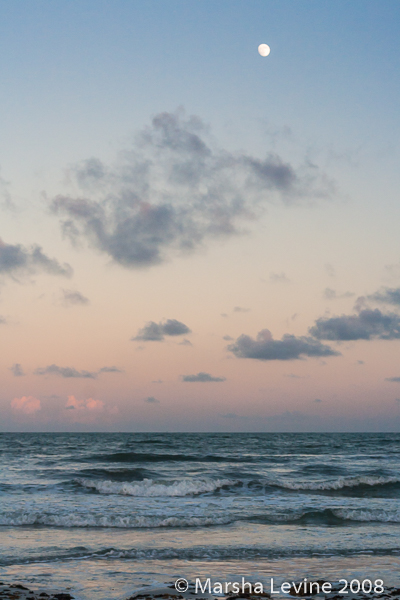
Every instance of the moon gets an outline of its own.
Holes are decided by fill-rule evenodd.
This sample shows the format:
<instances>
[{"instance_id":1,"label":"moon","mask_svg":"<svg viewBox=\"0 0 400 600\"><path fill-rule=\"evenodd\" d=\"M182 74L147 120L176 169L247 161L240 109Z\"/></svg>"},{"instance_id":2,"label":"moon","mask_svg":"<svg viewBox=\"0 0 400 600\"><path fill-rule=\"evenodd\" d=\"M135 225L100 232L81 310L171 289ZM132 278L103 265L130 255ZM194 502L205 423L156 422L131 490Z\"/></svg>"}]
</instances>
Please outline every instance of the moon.
<instances>
[{"instance_id":1,"label":"moon","mask_svg":"<svg viewBox=\"0 0 400 600\"><path fill-rule=\"evenodd\" d=\"M270 53L270 47L266 44L260 44L258 47L258 51L261 56L263 57L267 57Z\"/></svg>"}]
</instances>

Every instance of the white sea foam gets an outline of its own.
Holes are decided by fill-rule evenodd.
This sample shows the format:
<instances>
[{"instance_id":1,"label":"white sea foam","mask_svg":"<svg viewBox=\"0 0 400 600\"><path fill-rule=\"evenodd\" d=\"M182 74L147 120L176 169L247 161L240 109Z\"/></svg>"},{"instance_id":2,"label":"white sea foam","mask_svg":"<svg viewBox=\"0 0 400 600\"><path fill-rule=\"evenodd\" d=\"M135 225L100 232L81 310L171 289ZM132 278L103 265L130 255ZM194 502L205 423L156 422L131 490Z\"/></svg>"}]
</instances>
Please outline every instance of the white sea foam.
<instances>
[{"instance_id":1,"label":"white sea foam","mask_svg":"<svg viewBox=\"0 0 400 600\"><path fill-rule=\"evenodd\" d=\"M149 478L137 483L121 482L115 482L107 480L103 480L97 481L89 479L77 479L78 483L84 487L95 490L102 494L113 494L142 497L158 497L162 496L177 497L181 497L213 492L224 486L232 485L236 482L227 479L207 480L188 480L176 481L170 484L155 483Z\"/></svg>"},{"instance_id":2,"label":"white sea foam","mask_svg":"<svg viewBox=\"0 0 400 600\"><path fill-rule=\"evenodd\" d=\"M230 519L223 517L164 517L126 516L113 516L66 514L62 515L52 514L46 514L34 512L24 512L0 516L0 525L5 526L29 526L36 525L68 528L76 527L80 528L91 527L130 528L149 528L172 527L202 527L216 525L221 525L229 523Z\"/></svg>"},{"instance_id":3,"label":"white sea foam","mask_svg":"<svg viewBox=\"0 0 400 600\"><path fill-rule=\"evenodd\" d=\"M400 479L393 477L385 477L358 476L354 477L344 477L333 480L318 481L300 482L280 481L279 486L289 489L296 490L339 490L339 489L356 487L364 485L371 486L378 486L396 483L400 482Z\"/></svg>"},{"instance_id":4,"label":"white sea foam","mask_svg":"<svg viewBox=\"0 0 400 600\"><path fill-rule=\"evenodd\" d=\"M377 509L373 510L361 509L336 509L332 511L334 515L342 519L347 520L363 522L375 522L398 523L400 522L400 510L391 510Z\"/></svg>"}]
</instances>

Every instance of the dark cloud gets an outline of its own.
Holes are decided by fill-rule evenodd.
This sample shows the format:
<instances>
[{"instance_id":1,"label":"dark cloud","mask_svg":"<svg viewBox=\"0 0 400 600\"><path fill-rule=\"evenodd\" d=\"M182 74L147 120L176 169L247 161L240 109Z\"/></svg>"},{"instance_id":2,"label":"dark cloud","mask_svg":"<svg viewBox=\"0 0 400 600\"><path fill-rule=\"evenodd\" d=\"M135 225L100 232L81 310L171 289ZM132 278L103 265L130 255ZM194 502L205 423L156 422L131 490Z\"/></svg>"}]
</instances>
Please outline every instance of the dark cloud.
<instances>
[{"instance_id":1,"label":"dark cloud","mask_svg":"<svg viewBox=\"0 0 400 600\"><path fill-rule=\"evenodd\" d=\"M42 376L49 375L54 375L59 376L63 378L73 378L96 379L99 374L104 373L122 373L123 371L114 366L110 367L105 366L98 371L94 372L90 372L85 370L78 370L73 367L61 367L55 364L53 364L43 368L39 368L35 369L34 374Z\"/></svg>"},{"instance_id":2,"label":"dark cloud","mask_svg":"<svg viewBox=\"0 0 400 600\"><path fill-rule=\"evenodd\" d=\"M78 291L74 290L69 290L63 289L62 292L63 296L62 301L64 306L81 305L85 305L89 304L89 299L82 294Z\"/></svg>"},{"instance_id":3,"label":"dark cloud","mask_svg":"<svg viewBox=\"0 0 400 600\"><path fill-rule=\"evenodd\" d=\"M225 335L224 337L223 335L223 339L226 341L233 341L234 338L229 335Z\"/></svg>"},{"instance_id":4,"label":"dark cloud","mask_svg":"<svg viewBox=\"0 0 400 600\"><path fill-rule=\"evenodd\" d=\"M185 338L177 345L188 346L193 346L193 345L189 339Z\"/></svg>"},{"instance_id":5,"label":"dark cloud","mask_svg":"<svg viewBox=\"0 0 400 600\"><path fill-rule=\"evenodd\" d=\"M243 313L250 312L251 309L238 306L235 306L233 310L235 312Z\"/></svg>"},{"instance_id":6,"label":"dark cloud","mask_svg":"<svg viewBox=\"0 0 400 600\"><path fill-rule=\"evenodd\" d=\"M10 369L15 377L20 377L25 375L25 374L20 363L15 363Z\"/></svg>"},{"instance_id":7,"label":"dark cloud","mask_svg":"<svg viewBox=\"0 0 400 600\"><path fill-rule=\"evenodd\" d=\"M199 374L187 375L183 376L182 379L185 382L221 382L226 381L226 377L215 377L211 375L208 373L202 372L197 373Z\"/></svg>"},{"instance_id":8,"label":"dark cloud","mask_svg":"<svg viewBox=\"0 0 400 600\"><path fill-rule=\"evenodd\" d=\"M2 324L6 324L7 322L6 318L0 315L0 325Z\"/></svg>"},{"instance_id":9,"label":"dark cloud","mask_svg":"<svg viewBox=\"0 0 400 600\"><path fill-rule=\"evenodd\" d=\"M362 309L358 314L327 318L321 318L316 321L314 326L309 329L309 333L316 338L324 340L340 341L380 339L396 339L400 338L400 316L394 313L383 314L380 310Z\"/></svg>"},{"instance_id":10,"label":"dark cloud","mask_svg":"<svg viewBox=\"0 0 400 600\"><path fill-rule=\"evenodd\" d=\"M290 283L290 279L287 277L285 273L281 272L282 273L271 273L270 276L270 281L273 283Z\"/></svg>"},{"instance_id":11,"label":"dark cloud","mask_svg":"<svg viewBox=\"0 0 400 600\"><path fill-rule=\"evenodd\" d=\"M368 295L368 299L378 302L400 306L400 288L384 288L373 294L369 296Z\"/></svg>"},{"instance_id":12,"label":"dark cloud","mask_svg":"<svg viewBox=\"0 0 400 600\"><path fill-rule=\"evenodd\" d=\"M387 378L385 379L386 381L400 383L400 377L394 377L390 378Z\"/></svg>"},{"instance_id":13,"label":"dark cloud","mask_svg":"<svg viewBox=\"0 0 400 600\"><path fill-rule=\"evenodd\" d=\"M176 252L190 252L202 245L208 239L232 236L241 232L243 222L253 220L262 214L266 204L278 200L288 204L298 199L314 197L328 197L332 192L332 184L314 168L306 164L297 169L274 153L261 158L216 148L200 118L186 116L182 110L175 113L161 113L137 136L132 148L121 155L118 164L110 167L93 158L82 163L70 172L80 191L78 196L59 195L53 199L51 207L53 212L61 217L62 231L75 243L84 240L125 267L136 268L152 266L163 262Z\"/></svg>"},{"instance_id":14,"label":"dark cloud","mask_svg":"<svg viewBox=\"0 0 400 600\"><path fill-rule=\"evenodd\" d=\"M151 321L145 324L143 328L139 330L136 336L131 338L132 341L162 341L165 336L177 336L191 333L191 331L185 324L174 319L168 319L167 321L158 323Z\"/></svg>"},{"instance_id":15,"label":"dark cloud","mask_svg":"<svg viewBox=\"0 0 400 600\"><path fill-rule=\"evenodd\" d=\"M340 354L329 347L310 337L297 337L286 333L281 340L274 340L269 330L265 329L258 333L255 340L247 335L242 335L232 344L228 346L228 350L234 354L237 358L250 358L260 360L290 360L303 358L304 356L315 357L336 356Z\"/></svg>"},{"instance_id":16,"label":"dark cloud","mask_svg":"<svg viewBox=\"0 0 400 600\"><path fill-rule=\"evenodd\" d=\"M45 272L52 275L56 275L70 277L73 273L71 266L66 263L62 265L55 259L50 258L44 254L40 246L35 245L27 249L20 245L5 244L0 238L0 274L15 276L21 274L34 273L40 271Z\"/></svg>"},{"instance_id":17,"label":"dark cloud","mask_svg":"<svg viewBox=\"0 0 400 600\"><path fill-rule=\"evenodd\" d=\"M314 403L320 403L323 401L319 398L318 398L314 400Z\"/></svg>"},{"instance_id":18,"label":"dark cloud","mask_svg":"<svg viewBox=\"0 0 400 600\"><path fill-rule=\"evenodd\" d=\"M159 399L158 401L155 397L151 396L146 398L143 400L147 403L149 403L154 404L159 403Z\"/></svg>"}]
</instances>

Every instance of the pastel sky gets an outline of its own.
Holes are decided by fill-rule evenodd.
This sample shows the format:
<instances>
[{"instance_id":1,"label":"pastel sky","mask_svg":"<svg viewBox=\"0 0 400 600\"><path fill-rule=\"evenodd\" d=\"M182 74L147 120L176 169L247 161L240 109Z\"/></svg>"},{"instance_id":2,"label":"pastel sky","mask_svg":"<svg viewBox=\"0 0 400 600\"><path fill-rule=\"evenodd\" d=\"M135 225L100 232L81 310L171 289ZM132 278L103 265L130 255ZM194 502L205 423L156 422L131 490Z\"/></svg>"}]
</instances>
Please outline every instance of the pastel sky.
<instances>
[{"instance_id":1,"label":"pastel sky","mask_svg":"<svg viewBox=\"0 0 400 600\"><path fill-rule=\"evenodd\" d=\"M0 430L10 431L400 431L400 195L399 143L400 137L399 2L395 0L301 0L168 0L79 0L0 0L0 217L0 321L1 343ZM259 43L268 43L272 52L265 59L256 52Z\"/></svg>"}]
</instances>

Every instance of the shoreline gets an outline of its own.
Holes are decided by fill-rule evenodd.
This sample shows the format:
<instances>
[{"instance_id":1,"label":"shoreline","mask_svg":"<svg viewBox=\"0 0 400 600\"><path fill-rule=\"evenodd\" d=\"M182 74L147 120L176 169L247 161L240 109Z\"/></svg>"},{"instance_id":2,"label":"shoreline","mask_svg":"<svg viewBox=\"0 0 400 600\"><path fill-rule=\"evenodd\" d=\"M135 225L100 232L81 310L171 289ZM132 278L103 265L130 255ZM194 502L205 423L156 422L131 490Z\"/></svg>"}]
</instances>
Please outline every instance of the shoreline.
<instances>
[{"instance_id":1,"label":"shoreline","mask_svg":"<svg viewBox=\"0 0 400 600\"><path fill-rule=\"evenodd\" d=\"M258 593L229 593L225 595L218 595L207 593L200 593L196 594L194 588L190 587L186 592L178 592L172 582L169 586L148 589L144 588L137 590L130 595L124 600L237 600L241 599L250 600L263 600L276 598L278 600L283 597L290 599L301 598L308 600L315 598L317 600L400 600L400 588L387 586L381 594L373 593L368 594L361 592L357 593L339 594L339 585L333 585L331 593L298 593L298 590L292 588L289 593L282 596L272 596L268 592ZM6 584L0 581L0 600L80 600L67 590L32 589L21 583ZM114 596L110 596L109 600L119 600Z\"/></svg>"}]
</instances>

